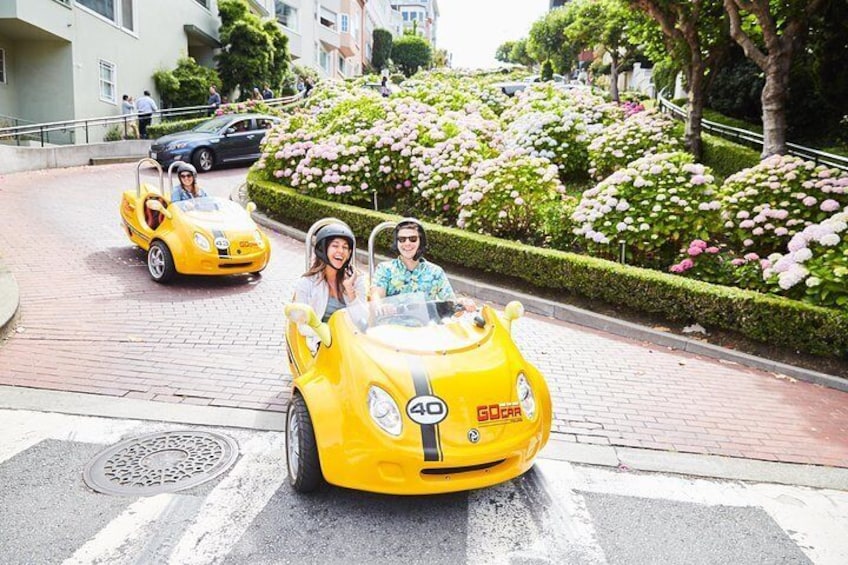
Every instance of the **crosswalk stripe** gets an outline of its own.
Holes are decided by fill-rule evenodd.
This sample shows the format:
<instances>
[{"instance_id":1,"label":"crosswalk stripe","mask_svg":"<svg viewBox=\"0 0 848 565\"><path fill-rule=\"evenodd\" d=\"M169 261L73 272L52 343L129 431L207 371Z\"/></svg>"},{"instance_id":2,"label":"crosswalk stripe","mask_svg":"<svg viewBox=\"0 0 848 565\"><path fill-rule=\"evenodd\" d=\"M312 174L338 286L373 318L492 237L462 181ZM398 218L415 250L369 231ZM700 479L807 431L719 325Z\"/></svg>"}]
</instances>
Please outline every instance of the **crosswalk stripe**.
<instances>
[{"instance_id":1,"label":"crosswalk stripe","mask_svg":"<svg viewBox=\"0 0 848 565\"><path fill-rule=\"evenodd\" d=\"M468 516L467 561L468 565L505 565L516 562L568 562L603 565L607 561L598 543L583 497L571 487L572 465L560 461L555 469L547 469L540 460L535 468L519 479L484 490L474 491L469 494Z\"/></svg>"},{"instance_id":2,"label":"crosswalk stripe","mask_svg":"<svg viewBox=\"0 0 848 565\"><path fill-rule=\"evenodd\" d=\"M155 496L140 499L132 504L119 516L113 520L96 535L77 550L72 557L64 561L62 565L85 565L93 563L117 563L124 559L127 547L136 544L145 536L146 526L156 521L175 496L171 494L160 494Z\"/></svg>"},{"instance_id":3,"label":"crosswalk stripe","mask_svg":"<svg viewBox=\"0 0 848 565\"><path fill-rule=\"evenodd\" d=\"M277 433L263 433L241 446L242 458L206 498L198 514L195 522L188 527L171 555L169 562L175 565L199 565L217 562L225 557L286 479L285 462L284 435Z\"/></svg>"}]
</instances>

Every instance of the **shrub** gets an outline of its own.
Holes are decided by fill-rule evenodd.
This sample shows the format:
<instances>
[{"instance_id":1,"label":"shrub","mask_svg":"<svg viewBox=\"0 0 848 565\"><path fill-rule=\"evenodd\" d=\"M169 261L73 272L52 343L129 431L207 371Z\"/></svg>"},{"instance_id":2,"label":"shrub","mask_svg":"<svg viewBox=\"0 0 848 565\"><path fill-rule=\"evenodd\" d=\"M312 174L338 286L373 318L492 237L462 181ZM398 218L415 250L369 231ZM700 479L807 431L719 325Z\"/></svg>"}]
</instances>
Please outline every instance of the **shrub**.
<instances>
[{"instance_id":1,"label":"shrub","mask_svg":"<svg viewBox=\"0 0 848 565\"><path fill-rule=\"evenodd\" d=\"M543 223L544 210L551 206L558 207L562 201L565 190L557 178L557 169L548 160L508 151L495 158L482 162L459 196L460 211L457 226L480 233L536 243L544 242Z\"/></svg>"},{"instance_id":2,"label":"shrub","mask_svg":"<svg viewBox=\"0 0 848 565\"><path fill-rule=\"evenodd\" d=\"M527 282L538 287L580 296L647 313L661 314L671 320L734 331L761 342L815 354L844 358L848 357L848 316L844 311L829 309L734 288L722 287L663 273L618 264L600 259L540 248L434 225L428 227L429 256L439 263L453 264ZM251 173L248 178L250 197L273 217L305 230L316 220L330 216L347 222L359 237L366 238L376 225L387 220L398 220L397 216L328 202L304 196L284 187L259 180Z\"/></svg>"},{"instance_id":3,"label":"shrub","mask_svg":"<svg viewBox=\"0 0 848 565\"><path fill-rule=\"evenodd\" d=\"M610 246L623 242L639 265L666 265L684 241L706 238L719 221L719 203L716 197L716 188L711 171L702 165L694 163L690 154L678 152L652 155L637 160L617 171L593 188L585 191L572 219L580 226L575 233L583 237L589 251L593 253L610 254Z\"/></svg>"},{"instance_id":4,"label":"shrub","mask_svg":"<svg viewBox=\"0 0 848 565\"><path fill-rule=\"evenodd\" d=\"M756 166L760 161L760 153L754 150L716 136L704 133L702 137L703 163L711 168L716 176L723 179L743 169Z\"/></svg>"},{"instance_id":5,"label":"shrub","mask_svg":"<svg viewBox=\"0 0 848 565\"><path fill-rule=\"evenodd\" d=\"M104 135L103 140L107 142L120 141L123 137L123 131L121 127L116 125L108 129Z\"/></svg>"},{"instance_id":6,"label":"shrub","mask_svg":"<svg viewBox=\"0 0 848 565\"><path fill-rule=\"evenodd\" d=\"M736 173L727 179L722 188L722 217L730 240L746 250L755 252L762 256L781 251L792 236L811 224L820 222L848 205L848 174L840 177L838 171L790 156L771 156L756 166Z\"/></svg>"},{"instance_id":7,"label":"shrub","mask_svg":"<svg viewBox=\"0 0 848 565\"><path fill-rule=\"evenodd\" d=\"M172 71L159 70L155 72L153 76L156 87L163 99L165 107L180 107L201 105L205 104L208 98L208 90L210 86L220 85L220 80L217 72L213 69L199 65L192 57L182 57L177 62L176 68Z\"/></svg>"},{"instance_id":8,"label":"shrub","mask_svg":"<svg viewBox=\"0 0 848 565\"><path fill-rule=\"evenodd\" d=\"M579 113L564 108L557 112L529 112L521 114L508 124L505 131L507 147L525 152L535 157L543 157L555 164L562 179L586 169L588 137L583 119Z\"/></svg>"},{"instance_id":9,"label":"shrub","mask_svg":"<svg viewBox=\"0 0 848 565\"><path fill-rule=\"evenodd\" d=\"M791 239L786 254L774 254L769 257L771 264L764 272L770 285L776 286L787 295L816 305L844 309L848 306L848 212L842 211L819 223L809 225Z\"/></svg>"},{"instance_id":10,"label":"shrub","mask_svg":"<svg viewBox=\"0 0 848 565\"><path fill-rule=\"evenodd\" d=\"M175 133L189 130L209 119L208 117L194 119L162 122L148 126L148 137L152 139L173 133Z\"/></svg>"},{"instance_id":11,"label":"shrub","mask_svg":"<svg viewBox=\"0 0 848 565\"><path fill-rule=\"evenodd\" d=\"M670 272L710 283L761 291L766 291L766 286L763 280L763 264L769 264L754 253L748 253L742 256L727 248L725 244L717 243L711 244L699 238L690 242L681 252L680 260L669 268Z\"/></svg>"},{"instance_id":12,"label":"shrub","mask_svg":"<svg viewBox=\"0 0 848 565\"><path fill-rule=\"evenodd\" d=\"M675 122L670 118L656 111L645 111L635 113L621 122L610 125L588 145L589 174L598 179L602 179L628 163L652 153L663 153L673 151L680 148L681 144L674 134Z\"/></svg>"}]
</instances>

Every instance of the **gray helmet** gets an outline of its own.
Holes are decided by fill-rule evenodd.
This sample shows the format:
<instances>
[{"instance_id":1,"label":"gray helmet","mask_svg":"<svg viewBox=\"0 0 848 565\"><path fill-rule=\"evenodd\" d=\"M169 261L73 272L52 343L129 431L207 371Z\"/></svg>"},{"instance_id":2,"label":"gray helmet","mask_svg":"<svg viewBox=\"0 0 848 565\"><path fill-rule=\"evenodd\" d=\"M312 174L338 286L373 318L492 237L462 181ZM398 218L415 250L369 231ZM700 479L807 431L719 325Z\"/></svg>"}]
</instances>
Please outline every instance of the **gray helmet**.
<instances>
[{"instance_id":1,"label":"gray helmet","mask_svg":"<svg viewBox=\"0 0 848 565\"><path fill-rule=\"evenodd\" d=\"M184 172L190 172L193 176L197 177L197 170L192 164L183 162L178 165L176 169L177 174Z\"/></svg>"},{"instance_id":2,"label":"gray helmet","mask_svg":"<svg viewBox=\"0 0 848 565\"><path fill-rule=\"evenodd\" d=\"M399 221L394 229L391 250L394 254L399 254L398 240L397 239L400 229L409 229L413 228L417 229L419 237L419 246L413 258L415 260L420 259L426 251L427 241L425 230L420 221L414 218L408 217Z\"/></svg>"},{"instance_id":3,"label":"gray helmet","mask_svg":"<svg viewBox=\"0 0 848 565\"><path fill-rule=\"evenodd\" d=\"M341 270L344 270L348 265L355 252L355 237L352 231L345 225L338 223L331 223L319 229L315 236L315 242L314 247L316 256L324 263L332 266L327 253L327 247L332 239L341 238L347 240L351 250L351 257L342 265Z\"/></svg>"}]
</instances>

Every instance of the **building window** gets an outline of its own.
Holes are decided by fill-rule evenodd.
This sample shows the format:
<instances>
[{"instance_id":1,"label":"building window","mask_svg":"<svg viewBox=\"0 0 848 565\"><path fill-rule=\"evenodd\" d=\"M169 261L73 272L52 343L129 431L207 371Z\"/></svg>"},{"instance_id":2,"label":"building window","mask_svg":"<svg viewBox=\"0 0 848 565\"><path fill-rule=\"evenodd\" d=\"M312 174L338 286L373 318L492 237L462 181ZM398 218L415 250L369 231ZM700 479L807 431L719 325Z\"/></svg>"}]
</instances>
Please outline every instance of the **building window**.
<instances>
[{"instance_id":1,"label":"building window","mask_svg":"<svg viewBox=\"0 0 848 565\"><path fill-rule=\"evenodd\" d=\"M278 0L275 3L276 17L282 26L293 31L298 31L298 24L297 9Z\"/></svg>"},{"instance_id":2,"label":"building window","mask_svg":"<svg viewBox=\"0 0 848 565\"><path fill-rule=\"evenodd\" d=\"M99 78L100 100L112 103L116 103L116 82L115 77L116 73L115 64L101 59L99 62Z\"/></svg>"},{"instance_id":3,"label":"building window","mask_svg":"<svg viewBox=\"0 0 848 565\"><path fill-rule=\"evenodd\" d=\"M328 53L322 48L319 51L319 65L325 72L330 73L330 58Z\"/></svg>"},{"instance_id":4,"label":"building window","mask_svg":"<svg viewBox=\"0 0 848 565\"><path fill-rule=\"evenodd\" d=\"M4 84L7 83L6 71L5 58L5 49L0 48L0 83Z\"/></svg>"},{"instance_id":5,"label":"building window","mask_svg":"<svg viewBox=\"0 0 848 565\"><path fill-rule=\"evenodd\" d=\"M350 30L349 23L349 14L341 14L340 19L340 31L347 34Z\"/></svg>"},{"instance_id":6,"label":"building window","mask_svg":"<svg viewBox=\"0 0 848 565\"><path fill-rule=\"evenodd\" d=\"M338 58L338 68L340 73L344 76L346 75L346 61L344 57L340 55Z\"/></svg>"},{"instance_id":7,"label":"building window","mask_svg":"<svg viewBox=\"0 0 848 565\"><path fill-rule=\"evenodd\" d=\"M88 9L127 30L134 31L134 0L76 0L77 5L81 6Z\"/></svg>"},{"instance_id":8,"label":"building window","mask_svg":"<svg viewBox=\"0 0 848 565\"><path fill-rule=\"evenodd\" d=\"M196 2L205 8L209 9L209 1L207 0L195 0Z\"/></svg>"},{"instance_id":9,"label":"building window","mask_svg":"<svg viewBox=\"0 0 848 565\"><path fill-rule=\"evenodd\" d=\"M321 7L320 13L320 17L319 21L321 25L330 29L336 30L337 14L327 8Z\"/></svg>"}]
</instances>

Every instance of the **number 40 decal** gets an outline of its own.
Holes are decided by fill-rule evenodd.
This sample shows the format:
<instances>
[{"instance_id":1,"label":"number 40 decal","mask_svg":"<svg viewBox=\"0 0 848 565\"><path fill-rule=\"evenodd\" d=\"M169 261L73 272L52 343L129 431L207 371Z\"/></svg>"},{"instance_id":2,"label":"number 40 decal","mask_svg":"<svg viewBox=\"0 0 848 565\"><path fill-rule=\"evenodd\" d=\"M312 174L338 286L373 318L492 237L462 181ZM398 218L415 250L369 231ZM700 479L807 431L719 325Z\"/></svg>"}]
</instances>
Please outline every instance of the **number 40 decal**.
<instances>
[{"instance_id":1,"label":"number 40 decal","mask_svg":"<svg viewBox=\"0 0 848 565\"><path fill-rule=\"evenodd\" d=\"M425 395L414 397L409 401L406 407L406 411L409 418L416 423L423 425L432 425L437 424L446 418L448 411L446 403L441 399L435 396Z\"/></svg>"}]
</instances>

